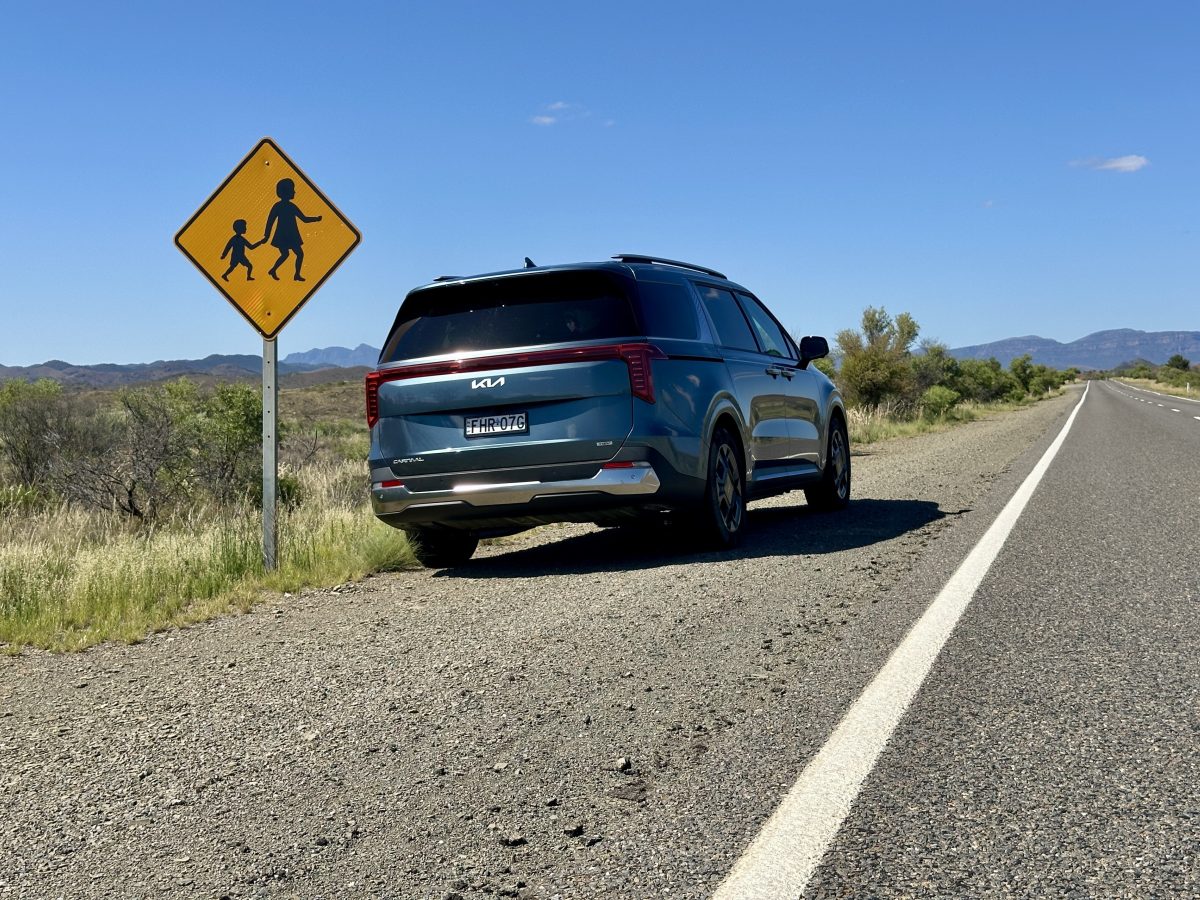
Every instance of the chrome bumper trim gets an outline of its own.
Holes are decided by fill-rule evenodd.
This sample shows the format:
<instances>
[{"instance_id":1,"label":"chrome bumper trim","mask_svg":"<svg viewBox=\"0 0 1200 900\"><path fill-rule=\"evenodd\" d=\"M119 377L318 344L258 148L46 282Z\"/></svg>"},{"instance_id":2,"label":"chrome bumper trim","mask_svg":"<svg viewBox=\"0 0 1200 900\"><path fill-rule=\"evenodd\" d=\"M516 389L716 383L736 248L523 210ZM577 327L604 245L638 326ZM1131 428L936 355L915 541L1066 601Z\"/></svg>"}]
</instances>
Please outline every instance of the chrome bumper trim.
<instances>
[{"instance_id":1,"label":"chrome bumper trim","mask_svg":"<svg viewBox=\"0 0 1200 900\"><path fill-rule=\"evenodd\" d=\"M406 486L384 487L377 483L372 486L371 494L374 511L377 515L387 515L424 507L460 504L473 507L484 507L525 504L539 498L572 495L600 494L617 497L654 494L662 484L650 464L640 464L627 468L602 469L592 478L543 482L535 481L492 484L473 484L457 485L447 490L414 492Z\"/></svg>"}]
</instances>

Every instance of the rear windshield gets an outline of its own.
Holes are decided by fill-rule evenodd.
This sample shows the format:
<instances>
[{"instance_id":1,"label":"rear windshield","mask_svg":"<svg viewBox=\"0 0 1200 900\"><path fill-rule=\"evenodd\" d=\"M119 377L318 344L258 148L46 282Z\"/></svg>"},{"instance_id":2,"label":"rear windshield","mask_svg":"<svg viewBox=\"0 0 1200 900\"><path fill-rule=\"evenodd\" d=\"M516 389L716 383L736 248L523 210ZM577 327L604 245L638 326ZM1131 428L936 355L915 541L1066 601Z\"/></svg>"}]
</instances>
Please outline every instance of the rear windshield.
<instances>
[{"instance_id":1,"label":"rear windshield","mask_svg":"<svg viewBox=\"0 0 1200 900\"><path fill-rule=\"evenodd\" d=\"M495 280L434 287L409 294L401 308L380 359L381 364L445 354L552 343L597 340L632 336L640 334L622 281L605 273L583 271L507 277Z\"/></svg>"}]
</instances>

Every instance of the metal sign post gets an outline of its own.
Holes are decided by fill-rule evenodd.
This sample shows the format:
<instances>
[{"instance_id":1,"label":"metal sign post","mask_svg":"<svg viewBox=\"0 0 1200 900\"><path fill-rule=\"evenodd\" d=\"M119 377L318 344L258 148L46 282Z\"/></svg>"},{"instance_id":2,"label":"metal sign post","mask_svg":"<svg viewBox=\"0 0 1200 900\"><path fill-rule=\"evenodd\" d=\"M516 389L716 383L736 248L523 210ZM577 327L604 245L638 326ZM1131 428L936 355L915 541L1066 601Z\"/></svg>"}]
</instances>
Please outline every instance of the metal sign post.
<instances>
[{"instance_id":1,"label":"metal sign post","mask_svg":"<svg viewBox=\"0 0 1200 900\"><path fill-rule=\"evenodd\" d=\"M264 568L269 571L277 569L277 520L278 437L277 420L278 384L277 379L278 347L276 339L263 339L263 428L262 435L263 457L263 494L262 499Z\"/></svg>"}]
</instances>

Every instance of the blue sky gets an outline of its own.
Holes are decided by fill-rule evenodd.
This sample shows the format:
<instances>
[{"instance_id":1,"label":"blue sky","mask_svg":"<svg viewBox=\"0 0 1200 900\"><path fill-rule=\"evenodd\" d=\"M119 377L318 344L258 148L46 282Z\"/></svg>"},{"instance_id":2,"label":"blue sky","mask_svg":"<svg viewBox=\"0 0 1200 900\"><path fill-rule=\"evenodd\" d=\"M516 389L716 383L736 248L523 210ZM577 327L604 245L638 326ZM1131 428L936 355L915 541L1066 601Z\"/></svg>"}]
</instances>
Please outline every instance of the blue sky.
<instances>
[{"instance_id":1,"label":"blue sky","mask_svg":"<svg viewBox=\"0 0 1200 900\"><path fill-rule=\"evenodd\" d=\"M1068 341L1102 328L1200 329L1200 12L1193 3L533 3L107 3L7 4L0 88L5 121L0 186L0 364L127 362L261 351L261 339L173 247L174 233L262 136L272 136L361 230L364 242L280 335L280 352L382 341L403 293L441 273L466 274L519 266L526 254L543 265L643 251L717 267L759 294L795 332L828 334L856 323L867 304L913 313L925 335L958 346L1029 333Z\"/></svg>"}]
</instances>

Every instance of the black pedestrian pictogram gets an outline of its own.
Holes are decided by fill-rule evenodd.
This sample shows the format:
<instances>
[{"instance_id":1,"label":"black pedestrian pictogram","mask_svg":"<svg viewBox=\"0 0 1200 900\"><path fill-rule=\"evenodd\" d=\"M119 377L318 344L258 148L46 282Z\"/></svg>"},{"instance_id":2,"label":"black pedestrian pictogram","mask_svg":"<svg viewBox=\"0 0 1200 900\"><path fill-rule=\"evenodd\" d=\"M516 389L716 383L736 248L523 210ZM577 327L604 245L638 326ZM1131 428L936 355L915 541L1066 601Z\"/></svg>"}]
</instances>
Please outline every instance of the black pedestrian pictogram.
<instances>
[{"instance_id":1,"label":"black pedestrian pictogram","mask_svg":"<svg viewBox=\"0 0 1200 900\"><path fill-rule=\"evenodd\" d=\"M271 208L267 221L262 243L269 239L271 244L280 251L279 257L268 273L273 279L278 280L276 272L280 265L286 261L291 253L295 254L295 266L294 281L302 281L301 268L304 256L302 247L303 243L298 224L299 222L312 223L321 221L321 216L305 216L293 201L295 194L295 185L293 179L285 178L279 181L276 188L276 193L279 199Z\"/></svg>"},{"instance_id":2,"label":"black pedestrian pictogram","mask_svg":"<svg viewBox=\"0 0 1200 900\"><path fill-rule=\"evenodd\" d=\"M253 281L252 273L253 266L246 256L245 250L256 248L260 243L251 243L244 235L247 229L247 222L243 219L238 219L233 224L234 235L228 241L221 255L221 260L230 257L230 264L227 270L221 276L223 280L228 281L228 277L239 264L246 267L247 281Z\"/></svg>"}]
</instances>

